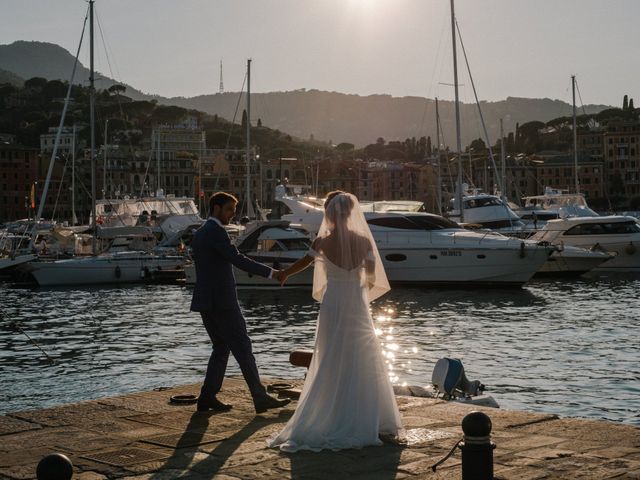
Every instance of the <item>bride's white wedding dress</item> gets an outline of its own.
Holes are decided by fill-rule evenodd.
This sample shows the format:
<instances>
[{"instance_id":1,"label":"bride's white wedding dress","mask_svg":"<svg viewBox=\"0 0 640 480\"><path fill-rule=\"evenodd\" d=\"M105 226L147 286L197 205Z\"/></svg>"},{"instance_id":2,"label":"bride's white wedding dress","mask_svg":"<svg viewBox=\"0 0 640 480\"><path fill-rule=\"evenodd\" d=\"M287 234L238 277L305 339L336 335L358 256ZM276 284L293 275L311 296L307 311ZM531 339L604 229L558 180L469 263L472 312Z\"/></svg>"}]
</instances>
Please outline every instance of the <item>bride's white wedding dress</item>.
<instances>
[{"instance_id":1,"label":"bride's white wedding dress","mask_svg":"<svg viewBox=\"0 0 640 480\"><path fill-rule=\"evenodd\" d=\"M272 447L278 447L284 451L358 448L371 445L381 445L379 434L398 435L403 429L393 390L369 309L367 279L364 264L350 270L339 267L328 260L324 254L311 251L316 258L315 268L326 268L326 287L319 312L313 356L296 411L283 430L267 443Z\"/></svg>"}]
</instances>

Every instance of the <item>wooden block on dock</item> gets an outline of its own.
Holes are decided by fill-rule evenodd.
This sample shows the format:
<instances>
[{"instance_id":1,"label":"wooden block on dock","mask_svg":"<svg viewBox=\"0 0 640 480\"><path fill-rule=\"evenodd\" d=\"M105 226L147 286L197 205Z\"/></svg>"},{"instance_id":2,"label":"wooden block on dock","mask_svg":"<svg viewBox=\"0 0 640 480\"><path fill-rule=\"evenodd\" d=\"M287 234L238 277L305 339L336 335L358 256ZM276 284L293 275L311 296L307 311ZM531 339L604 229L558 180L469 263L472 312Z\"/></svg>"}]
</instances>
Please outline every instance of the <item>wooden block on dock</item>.
<instances>
[{"instance_id":1,"label":"wooden block on dock","mask_svg":"<svg viewBox=\"0 0 640 480\"><path fill-rule=\"evenodd\" d=\"M313 354L313 350L295 350L291 352L289 360L292 365L297 366L304 367L308 368L310 364Z\"/></svg>"}]
</instances>

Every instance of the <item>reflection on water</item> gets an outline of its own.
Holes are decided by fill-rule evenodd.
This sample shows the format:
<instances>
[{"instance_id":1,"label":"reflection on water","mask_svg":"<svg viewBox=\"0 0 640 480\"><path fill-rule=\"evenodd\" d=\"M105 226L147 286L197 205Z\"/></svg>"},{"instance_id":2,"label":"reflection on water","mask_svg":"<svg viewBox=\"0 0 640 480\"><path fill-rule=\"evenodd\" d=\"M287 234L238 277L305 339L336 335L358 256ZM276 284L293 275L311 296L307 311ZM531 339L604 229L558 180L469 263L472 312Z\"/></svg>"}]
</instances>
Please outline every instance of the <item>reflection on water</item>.
<instances>
[{"instance_id":1,"label":"reflection on water","mask_svg":"<svg viewBox=\"0 0 640 480\"><path fill-rule=\"evenodd\" d=\"M640 423L640 351L638 339L640 278L626 278L571 281L536 281L524 289L481 290L395 289L372 305L372 313L393 382L420 385L428 384L435 361L444 356L462 359L469 379L480 379L502 407ZM0 413L46 406L159 387L202 381L210 346L198 316L188 311L191 291L179 286L139 286L121 288L46 290L23 290L0 286L0 305L5 315L0 332ZM318 306L303 289L268 290L239 290L261 373L275 377L303 377L304 370L289 366L288 356L291 349L312 347ZM9 324L14 321L56 361L54 365L20 332ZM232 361L228 372L238 374L237 365Z\"/></svg>"}]
</instances>

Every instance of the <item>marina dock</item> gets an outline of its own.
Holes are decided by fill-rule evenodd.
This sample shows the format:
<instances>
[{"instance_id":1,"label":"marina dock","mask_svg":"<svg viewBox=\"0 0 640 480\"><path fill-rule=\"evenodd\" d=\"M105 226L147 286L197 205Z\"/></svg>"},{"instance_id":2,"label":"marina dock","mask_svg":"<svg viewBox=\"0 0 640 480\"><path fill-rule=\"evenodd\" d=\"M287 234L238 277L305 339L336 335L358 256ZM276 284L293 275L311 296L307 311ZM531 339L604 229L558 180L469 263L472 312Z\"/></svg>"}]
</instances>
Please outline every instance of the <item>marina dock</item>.
<instances>
[{"instance_id":1,"label":"marina dock","mask_svg":"<svg viewBox=\"0 0 640 480\"><path fill-rule=\"evenodd\" d=\"M431 466L445 456L462 436L461 419L473 410L481 410L490 416L493 428L491 439L496 445L494 452L495 479L553 479L568 478L601 479L613 478L640 479L640 428L634 425L574 418L560 418L556 415L477 407L434 399L405 396L397 397L406 431L406 444L388 444L356 450L286 453L266 447L265 440L281 429L294 410L296 402L283 409L256 415L244 382L241 378L226 379L220 399L235 406L229 413L196 413L194 405L176 405L169 402L171 395L198 394L199 385L188 385L89 401L45 409L16 412L0 417L0 479L36 479L36 467L42 458L53 453L61 453L69 457L74 467L74 480L127 479L134 480L203 479L231 480L240 479L371 479L378 480L414 478L443 479L461 479L461 459L459 450L433 473Z\"/></svg>"}]
</instances>

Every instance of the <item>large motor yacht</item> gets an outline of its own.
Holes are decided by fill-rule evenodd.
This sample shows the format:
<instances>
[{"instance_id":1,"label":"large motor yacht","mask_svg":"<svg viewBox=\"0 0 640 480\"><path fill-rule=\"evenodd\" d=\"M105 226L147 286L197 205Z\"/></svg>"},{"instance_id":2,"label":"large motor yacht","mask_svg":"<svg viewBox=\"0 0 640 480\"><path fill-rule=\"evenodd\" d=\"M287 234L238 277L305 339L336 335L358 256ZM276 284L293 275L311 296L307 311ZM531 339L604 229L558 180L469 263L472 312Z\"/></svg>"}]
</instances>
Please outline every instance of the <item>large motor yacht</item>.
<instances>
[{"instance_id":1,"label":"large motor yacht","mask_svg":"<svg viewBox=\"0 0 640 480\"><path fill-rule=\"evenodd\" d=\"M594 271L640 271L640 224L637 218L626 216L616 216L575 217L549 220L543 228L531 238L536 241L545 241L561 248L565 246L571 246L610 253L613 257L597 267Z\"/></svg>"}]
</instances>

